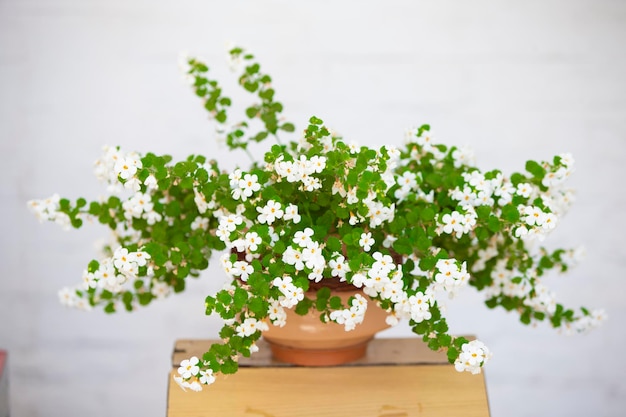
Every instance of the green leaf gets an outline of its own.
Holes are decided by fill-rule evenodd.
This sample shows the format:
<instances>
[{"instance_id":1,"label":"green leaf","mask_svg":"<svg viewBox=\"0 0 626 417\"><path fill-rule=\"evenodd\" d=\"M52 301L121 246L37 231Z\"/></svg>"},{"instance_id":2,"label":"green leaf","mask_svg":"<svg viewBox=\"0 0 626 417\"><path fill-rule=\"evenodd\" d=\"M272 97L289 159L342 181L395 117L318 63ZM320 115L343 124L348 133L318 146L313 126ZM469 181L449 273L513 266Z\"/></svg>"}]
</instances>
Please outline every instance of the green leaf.
<instances>
[{"instance_id":1,"label":"green leaf","mask_svg":"<svg viewBox=\"0 0 626 417\"><path fill-rule=\"evenodd\" d=\"M224 374L233 374L237 372L238 368L238 362L237 362L231 358L226 358L228 359L225 359L221 366L221 372Z\"/></svg>"},{"instance_id":2,"label":"green leaf","mask_svg":"<svg viewBox=\"0 0 626 417\"><path fill-rule=\"evenodd\" d=\"M232 296L227 292L229 291L221 290L223 291L219 291L216 295L216 299L222 304L225 305L229 305L232 301Z\"/></svg>"},{"instance_id":3,"label":"green leaf","mask_svg":"<svg viewBox=\"0 0 626 417\"><path fill-rule=\"evenodd\" d=\"M334 236L330 236L327 240L326 242L326 246L330 251L337 252L341 252L342 246L341 240Z\"/></svg>"},{"instance_id":4,"label":"green leaf","mask_svg":"<svg viewBox=\"0 0 626 417\"><path fill-rule=\"evenodd\" d=\"M440 347L439 341L435 338L431 339L429 339L428 343L428 347L432 350L437 351Z\"/></svg>"},{"instance_id":5,"label":"green leaf","mask_svg":"<svg viewBox=\"0 0 626 417\"><path fill-rule=\"evenodd\" d=\"M508 204L502 207L502 217L503 219L512 223L519 221L520 217L520 215L518 210L515 206L511 204Z\"/></svg>"},{"instance_id":6,"label":"green leaf","mask_svg":"<svg viewBox=\"0 0 626 417\"><path fill-rule=\"evenodd\" d=\"M248 310L254 314L254 315L259 317L263 317L267 312L266 304L261 297L253 297L249 299L248 304Z\"/></svg>"},{"instance_id":7,"label":"green leaf","mask_svg":"<svg viewBox=\"0 0 626 417\"><path fill-rule=\"evenodd\" d=\"M97 271L99 268L99 262L95 260L92 260L88 265L88 271L89 273L93 273Z\"/></svg>"},{"instance_id":8,"label":"green leaf","mask_svg":"<svg viewBox=\"0 0 626 417\"><path fill-rule=\"evenodd\" d=\"M476 237L480 240L485 240L489 239L490 235L488 230L484 227L477 227L475 230Z\"/></svg>"},{"instance_id":9,"label":"green leaf","mask_svg":"<svg viewBox=\"0 0 626 417\"><path fill-rule=\"evenodd\" d=\"M411 243L409 239L404 237L400 237L393 243L393 247L396 252L400 254L407 255L412 254L413 250Z\"/></svg>"},{"instance_id":10,"label":"green leaf","mask_svg":"<svg viewBox=\"0 0 626 417\"><path fill-rule=\"evenodd\" d=\"M258 107L254 106L252 106L247 108L246 108L245 112L248 118L252 119L258 115L259 111Z\"/></svg>"},{"instance_id":11,"label":"green leaf","mask_svg":"<svg viewBox=\"0 0 626 417\"><path fill-rule=\"evenodd\" d=\"M294 132L295 130L295 128L294 124L290 123L283 123L285 124L281 125L280 129L286 132Z\"/></svg>"},{"instance_id":12,"label":"green leaf","mask_svg":"<svg viewBox=\"0 0 626 417\"><path fill-rule=\"evenodd\" d=\"M525 169L535 177L538 178L542 178L546 175L546 171L540 164L535 161L530 160L526 162Z\"/></svg>"},{"instance_id":13,"label":"green leaf","mask_svg":"<svg viewBox=\"0 0 626 417\"><path fill-rule=\"evenodd\" d=\"M527 325L531 323L531 310L527 309L520 315L520 321L525 324Z\"/></svg>"},{"instance_id":14,"label":"green leaf","mask_svg":"<svg viewBox=\"0 0 626 417\"><path fill-rule=\"evenodd\" d=\"M429 222L435 219L435 212L431 206L427 206L421 211L420 212L420 218L424 221Z\"/></svg>"},{"instance_id":15,"label":"green leaf","mask_svg":"<svg viewBox=\"0 0 626 417\"><path fill-rule=\"evenodd\" d=\"M458 350L454 347L452 346L448 348L447 352L447 356L450 363L454 363L457 358L458 358L459 354L459 350Z\"/></svg>"},{"instance_id":16,"label":"green leaf","mask_svg":"<svg viewBox=\"0 0 626 417\"><path fill-rule=\"evenodd\" d=\"M487 225L489 229L490 230L495 233L499 232L501 229L501 225L500 221L497 217L492 215L493 216L490 216L488 220Z\"/></svg>"},{"instance_id":17,"label":"green leaf","mask_svg":"<svg viewBox=\"0 0 626 417\"><path fill-rule=\"evenodd\" d=\"M343 304L340 297L336 296L334 296L329 299L330 308L334 310L344 309L343 308Z\"/></svg>"},{"instance_id":18,"label":"green leaf","mask_svg":"<svg viewBox=\"0 0 626 417\"><path fill-rule=\"evenodd\" d=\"M419 268L423 271L428 271L432 270L435 266L437 262L437 258L436 258L432 256L428 256L424 258L422 258L419 262Z\"/></svg>"},{"instance_id":19,"label":"green leaf","mask_svg":"<svg viewBox=\"0 0 626 417\"><path fill-rule=\"evenodd\" d=\"M480 206L476 208L476 212L479 219L483 220L487 220L491 214L491 208L488 206Z\"/></svg>"},{"instance_id":20,"label":"green leaf","mask_svg":"<svg viewBox=\"0 0 626 417\"><path fill-rule=\"evenodd\" d=\"M330 294L330 290L325 287L321 289L320 288L320 292L323 289L327 289L329 290L327 296L320 296L320 294L318 290L318 295L315 303L316 305L316 309L321 312L325 311L327 307L328 303L328 299Z\"/></svg>"},{"instance_id":21,"label":"green leaf","mask_svg":"<svg viewBox=\"0 0 626 417\"><path fill-rule=\"evenodd\" d=\"M299 302L296 306L294 310L296 314L304 316L304 315L308 314L310 308L312 307L313 303L310 299L305 297L304 299Z\"/></svg>"},{"instance_id":22,"label":"green leaf","mask_svg":"<svg viewBox=\"0 0 626 417\"><path fill-rule=\"evenodd\" d=\"M251 274L248 280L248 284L250 285L253 290L254 294L264 297L269 295L270 289L270 285L266 280L263 274L255 272L255 273Z\"/></svg>"},{"instance_id":23,"label":"green leaf","mask_svg":"<svg viewBox=\"0 0 626 417\"><path fill-rule=\"evenodd\" d=\"M322 125L323 123L324 122L320 119L314 116L313 116L309 119L309 123L313 125Z\"/></svg>"},{"instance_id":24,"label":"green leaf","mask_svg":"<svg viewBox=\"0 0 626 417\"><path fill-rule=\"evenodd\" d=\"M233 297L233 301L234 307L236 311L240 311L244 306L245 304L248 299L248 292L245 290L239 287L238 286L235 290Z\"/></svg>"}]
</instances>

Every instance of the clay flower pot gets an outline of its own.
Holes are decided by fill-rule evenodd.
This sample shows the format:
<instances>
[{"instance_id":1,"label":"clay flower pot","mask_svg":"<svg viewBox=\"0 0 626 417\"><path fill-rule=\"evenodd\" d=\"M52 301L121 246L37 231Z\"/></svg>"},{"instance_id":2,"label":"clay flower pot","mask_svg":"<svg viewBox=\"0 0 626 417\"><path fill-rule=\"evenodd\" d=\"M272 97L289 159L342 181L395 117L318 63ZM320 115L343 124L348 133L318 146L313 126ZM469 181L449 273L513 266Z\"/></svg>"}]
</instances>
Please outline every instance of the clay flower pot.
<instances>
[{"instance_id":1,"label":"clay flower pot","mask_svg":"<svg viewBox=\"0 0 626 417\"><path fill-rule=\"evenodd\" d=\"M363 322L357 325L354 330L346 331L344 326L333 322L323 323L320 319L320 313L312 308L307 315L302 316L297 314L291 309L286 309L287 318L285 327L270 326L270 330L263 332L263 337L269 344L274 358L280 361L297 365L312 366L333 366L357 360L365 355L369 341L373 339L376 333L389 327L385 320L388 314L366 296L368 304ZM359 294L363 295L362 290L352 287L348 289L334 290L332 295L339 296L345 305L350 297ZM315 294L306 294L310 297Z\"/></svg>"}]
</instances>

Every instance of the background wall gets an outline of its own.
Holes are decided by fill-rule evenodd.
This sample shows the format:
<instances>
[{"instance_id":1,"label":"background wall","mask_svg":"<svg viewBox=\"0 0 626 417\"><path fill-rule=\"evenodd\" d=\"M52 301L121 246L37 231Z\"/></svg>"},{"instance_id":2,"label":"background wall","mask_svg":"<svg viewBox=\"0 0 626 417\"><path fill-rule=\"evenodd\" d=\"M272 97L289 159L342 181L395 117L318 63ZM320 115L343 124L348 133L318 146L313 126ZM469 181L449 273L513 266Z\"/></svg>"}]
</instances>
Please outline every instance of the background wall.
<instances>
[{"instance_id":1,"label":"background wall","mask_svg":"<svg viewBox=\"0 0 626 417\"><path fill-rule=\"evenodd\" d=\"M496 352L485 373L493 416L623 416L626 409L624 306L626 253L623 243L626 200L622 178L626 175L626 3L618 0L478 1L363 1L37 0L0 0L0 341L0 346L10 350L12 415L17 416L164 416L171 348L176 339L216 337L218 320L202 316L204 295L223 284L223 274L212 268L186 292L131 315L106 316L100 312L84 313L63 308L57 303L56 290L79 281L84 266L95 255L91 242L107 235L98 226L66 233L52 224L40 225L26 210L25 201L58 193L71 197L96 197L104 191L90 173L104 143L132 150L162 152L181 158L192 152L230 158L233 167L245 154L227 154L214 144L211 127L198 101L182 81L176 62L182 49L207 58L214 73L230 77L224 58L226 41L233 40L253 51L274 78L278 98L285 104L287 116L301 126L314 113L346 137L364 144L401 143L405 128L428 122L441 142L474 147L480 167L520 171L527 159L547 159L558 152L573 152L578 166L570 184L578 190L577 202L548 241L551 246L585 244L588 260L566 276L554 276L550 282L564 304L607 308L610 318L604 327L586 336L565 337L544 326L527 329L503 311L488 311L470 288L448 305L448 317L454 333L475 333ZM387 336L410 335L405 324L386 332Z\"/></svg>"}]
</instances>

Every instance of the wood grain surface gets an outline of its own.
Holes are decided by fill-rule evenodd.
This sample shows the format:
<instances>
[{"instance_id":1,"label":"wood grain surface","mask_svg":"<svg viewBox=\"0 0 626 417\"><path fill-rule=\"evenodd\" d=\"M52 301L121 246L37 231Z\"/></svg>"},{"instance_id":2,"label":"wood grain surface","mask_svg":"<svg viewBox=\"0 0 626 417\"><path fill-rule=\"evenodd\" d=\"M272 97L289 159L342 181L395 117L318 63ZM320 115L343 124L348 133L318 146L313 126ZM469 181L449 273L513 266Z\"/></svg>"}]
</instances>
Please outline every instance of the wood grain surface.
<instances>
[{"instance_id":1,"label":"wood grain surface","mask_svg":"<svg viewBox=\"0 0 626 417\"><path fill-rule=\"evenodd\" d=\"M196 340L182 340L177 343L173 358L173 366L168 392L168 417L240 416L285 417L344 417L348 416L405 417L415 416L450 417L489 417L487 395L483 375L459 374L445 359L445 354L432 352L418 339L375 339L371 344L367 356L358 362L336 367L300 367L287 365L272 361L268 354L249 361L234 375L222 376L211 386L198 393L183 391L172 379L180 360L190 356L200 355L211 342ZM259 354L266 350L262 345Z\"/></svg>"}]
</instances>

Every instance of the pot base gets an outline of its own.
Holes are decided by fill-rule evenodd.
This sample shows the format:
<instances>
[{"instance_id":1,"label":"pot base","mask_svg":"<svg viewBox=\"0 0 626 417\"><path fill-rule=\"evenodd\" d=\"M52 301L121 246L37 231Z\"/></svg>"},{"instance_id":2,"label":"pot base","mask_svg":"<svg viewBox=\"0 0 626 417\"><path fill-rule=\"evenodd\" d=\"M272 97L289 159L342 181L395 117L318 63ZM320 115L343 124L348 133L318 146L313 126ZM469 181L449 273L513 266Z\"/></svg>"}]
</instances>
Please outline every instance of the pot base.
<instances>
[{"instance_id":1,"label":"pot base","mask_svg":"<svg viewBox=\"0 0 626 417\"><path fill-rule=\"evenodd\" d=\"M334 366L354 361L365 356L370 339L364 341L354 345L329 349L312 349L291 347L278 344L265 339L268 343L271 349L274 358L279 361L302 366L316 366L320 367L327 366Z\"/></svg>"}]
</instances>

